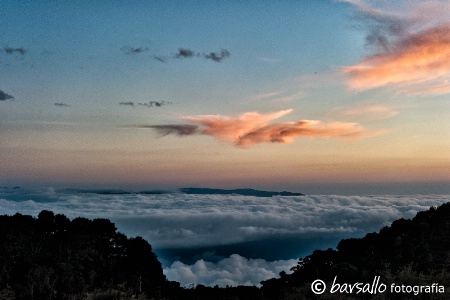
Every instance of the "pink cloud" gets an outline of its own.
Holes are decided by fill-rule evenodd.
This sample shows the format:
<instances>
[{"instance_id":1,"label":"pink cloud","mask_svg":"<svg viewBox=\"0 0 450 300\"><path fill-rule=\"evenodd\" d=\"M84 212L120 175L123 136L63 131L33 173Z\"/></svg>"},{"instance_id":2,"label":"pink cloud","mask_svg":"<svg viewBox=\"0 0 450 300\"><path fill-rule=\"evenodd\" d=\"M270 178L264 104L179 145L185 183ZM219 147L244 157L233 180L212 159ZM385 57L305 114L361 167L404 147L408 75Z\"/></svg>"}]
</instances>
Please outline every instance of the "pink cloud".
<instances>
[{"instance_id":1,"label":"pink cloud","mask_svg":"<svg viewBox=\"0 0 450 300\"><path fill-rule=\"evenodd\" d=\"M332 123L325 123L313 120L304 120L296 122L288 122L271 124L257 129L247 133L236 140L235 143L239 146L246 147L255 144L267 142L276 143L292 143L296 138L303 137L339 138L350 139L361 137L367 134L367 133L362 127L355 123L336 122Z\"/></svg>"},{"instance_id":2,"label":"pink cloud","mask_svg":"<svg viewBox=\"0 0 450 300\"><path fill-rule=\"evenodd\" d=\"M371 9L364 1L353 1L352 4L356 5L367 18L376 24L367 39L369 45L377 47L377 52L363 59L358 63L352 66L342 68L342 71L349 75L348 83L351 88L361 90L387 86L393 87L401 91L414 93L414 90L420 90L424 93L437 94L447 93L449 90L447 85L450 78L450 25L448 17L449 2L425 1L412 7L410 12L403 14L388 14L378 9ZM430 12L433 18L424 18L420 16L419 10ZM442 15L448 15L444 19Z\"/></svg>"},{"instance_id":3,"label":"pink cloud","mask_svg":"<svg viewBox=\"0 0 450 300\"><path fill-rule=\"evenodd\" d=\"M187 116L184 119L203 126L201 133L213 136L222 140L235 141L248 133L256 130L267 125L269 121L277 119L293 111L290 109L266 114L261 114L254 112L248 112L242 114L236 118L232 118L227 116L213 115Z\"/></svg>"},{"instance_id":4,"label":"pink cloud","mask_svg":"<svg viewBox=\"0 0 450 300\"><path fill-rule=\"evenodd\" d=\"M185 117L185 119L200 126L198 133L212 136L220 140L230 142L240 147L247 147L261 143L292 143L296 138L305 137L352 139L375 134L369 132L356 123L344 122L324 122L313 120L302 120L295 122L270 122L284 116L293 110L283 110L278 112L263 114L252 112L245 113L235 118L217 115L206 115Z\"/></svg>"},{"instance_id":5,"label":"pink cloud","mask_svg":"<svg viewBox=\"0 0 450 300\"><path fill-rule=\"evenodd\" d=\"M366 105L364 106L358 106L350 108L344 109L334 109L327 115L335 115L348 117L359 118L363 118L366 120L378 120L391 118L397 115L399 113L393 107L384 105Z\"/></svg>"}]
</instances>

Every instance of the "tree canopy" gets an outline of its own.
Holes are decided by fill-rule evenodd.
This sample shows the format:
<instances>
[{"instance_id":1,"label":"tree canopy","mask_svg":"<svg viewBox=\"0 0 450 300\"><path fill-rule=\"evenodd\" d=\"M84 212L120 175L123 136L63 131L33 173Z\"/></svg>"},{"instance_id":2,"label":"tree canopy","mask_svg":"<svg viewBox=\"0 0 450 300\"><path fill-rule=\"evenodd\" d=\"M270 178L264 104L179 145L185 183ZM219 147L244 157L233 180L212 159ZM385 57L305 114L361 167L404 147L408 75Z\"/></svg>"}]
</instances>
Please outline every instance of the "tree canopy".
<instances>
[{"instance_id":1,"label":"tree canopy","mask_svg":"<svg viewBox=\"0 0 450 300\"><path fill-rule=\"evenodd\" d=\"M36 218L19 214L11 216L0 216L0 289L5 293L13 293L16 299L85 299L87 294L94 298L101 295L113 294L120 298L135 295L146 295L150 297L157 297L166 279L163 274L161 265L148 242L140 237L128 238L123 234L118 232L114 224L106 219L95 219L77 218L70 220L62 214L55 215L52 211L42 211ZM0 295L2 299L7 296Z\"/></svg>"},{"instance_id":2,"label":"tree canopy","mask_svg":"<svg viewBox=\"0 0 450 300\"><path fill-rule=\"evenodd\" d=\"M317 250L310 255L299 259L297 266L291 268L292 274L281 272L279 278L274 278L261 282L261 287L243 286L222 288L199 285L188 289L181 288L178 282L168 281L163 274L161 265L148 242L140 237L129 238L119 232L113 223L106 219L96 219L76 218L72 220L63 215L43 210L37 218L17 213L12 216L0 216L0 299L184 299L188 300L217 299L291 300L318 298L311 290L311 282L321 278L328 286L337 275L342 282L369 282L377 275L387 284L396 282L411 285L427 285L438 283L446 287L450 286L450 202L437 208L433 207L426 211L420 212L411 220L400 219L383 228L377 233L370 233L359 239L354 238L341 240L335 249ZM409 299L410 294L378 294L376 299ZM416 299L447 299L450 295L446 294L419 294ZM341 294L323 294L322 299L343 299ZM345 295L345 298L365 299L373 295Z\"/></svg>"}]
</instances>

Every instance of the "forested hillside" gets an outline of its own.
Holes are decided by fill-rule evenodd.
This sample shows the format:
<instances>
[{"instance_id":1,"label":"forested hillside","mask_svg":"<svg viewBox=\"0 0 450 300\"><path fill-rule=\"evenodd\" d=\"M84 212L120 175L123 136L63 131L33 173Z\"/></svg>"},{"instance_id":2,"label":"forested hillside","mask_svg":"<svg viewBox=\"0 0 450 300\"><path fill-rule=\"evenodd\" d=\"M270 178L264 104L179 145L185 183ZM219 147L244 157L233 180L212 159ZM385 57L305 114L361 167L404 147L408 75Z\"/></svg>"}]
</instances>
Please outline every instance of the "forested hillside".
<instances>
[{"instance_id":1,"label":"forested hillside","mask_svg":"<svg viewBox=\"0 0 450 300\"><path fill-rule=\"evenodd\" d=\"M281 274L281 278L268 280L263 283L262 290L267 299L309 299L317 296L311 292L311 283L318 278L330 285L337 275L340 283L372 283L375 276L380 276L380 281L385 283L389 288L386 292L377 295L377 299L440 299L450 299L449 291L445 290L445 294L437 293L430 294L394 293L389 292L391 285L428 286L436 283L449 289L450 285L450 202L437 208L432 207L427 211L420 212L411 220L400 219L393 222L391 226L381 229L379 233L370 233L360 239L344 239L337 245L336 250L330 249L323 251L317 250L308 256L299 260L291 275ZM329 299L337 299L344 295L348 299L351 294L336 293L327 297ZM375 296L367 294L359 294L356 298L371 298Z\"/></svg>"},{"instance_id":2,"label":"forested hillside","mask_svg":"<svg viewBox=\"0 0 450 300\"><path fill-rule=\"evenodd\" d=\"M450 202L437 208L432 207L428 211L420 212L411 220L400 219L376 233L369 233L364 238L342 240L335 249L317 250L307 257L300 259L292 274L281 272L280 278L263 281L261 287L233 287L225 288L198 286L185 290L176 282L168 281L163 274L161 266L149 243L140 237L128 238L117 231L114 224L105 219L90 220L83 218L69 219L62 215L43 210L37 218L18 214L11 216L0 216L0 299L209 299L255 299L268 300L287 299L412 299L448 299L448 290L429 293L393 293L390 289L391 285L428 286L434 284L450 289ZM319 278L329 287L337 277L340 283L372 283L376 275L389 289L376 295L366 292L357 294L344 291L331 293L328 288L322 295L313 294L310 284Z\"/></svg>"},{"instance_id":3,"label":"forested hillside","mask_svg":"<svg viewBox=\"0 0 450 300\"><path fill-rule=\"evenodd\" d=\"M49 211L42 211L37 218L19 214L12 216L0 216L0 299L40 299L86 299L86 295L91 299L120 299L133 296L146 295L150 297L158 297L165 281L161 265L148 242L139 237L129 238L116 231L115 225L107 219L94 219L76 218L71 221L63 215L56 215Z\"/></svg>"}]
</instances>

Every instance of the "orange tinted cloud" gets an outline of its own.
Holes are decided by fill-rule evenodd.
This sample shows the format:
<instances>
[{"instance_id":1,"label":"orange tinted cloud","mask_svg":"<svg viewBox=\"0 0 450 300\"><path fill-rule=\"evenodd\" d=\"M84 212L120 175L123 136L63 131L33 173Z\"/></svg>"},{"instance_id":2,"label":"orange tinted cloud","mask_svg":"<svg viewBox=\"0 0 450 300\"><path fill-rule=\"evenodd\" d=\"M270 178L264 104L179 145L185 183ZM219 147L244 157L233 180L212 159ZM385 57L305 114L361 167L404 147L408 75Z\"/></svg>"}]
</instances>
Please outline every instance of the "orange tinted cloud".
<instances>
[{"instance_id":1,"label":"orange tinted cloud","mask_svg":"<svg viewBox=\"0 0 450 300\"><path fill-rule=\"evenodd\" d=\"M368 30L366 42L375 52L363 59L358 63L352 66L342 68L342 71L349 75L348 83L351 88L361 90L387 86L392 87L402 92L415 94L420 93L425 94L444 94L449 92L448 83L450 79L450 21L448 14L450 7L450 1L438 1L434 0L422 1L388 2L371 2L379 7L374 7L365 0L343 0L357 7L362 18L366 23Z\"/></svg>"},{"instance_id":2,"label":"orange tinted cloud","mask_svg":"<svg viewBox=\"0 0 450 300\"><path fill-rule=\"evenodd\" d=\"M276 143L292 143L296 138L303 137L339 138L351 139L361 137L367 134L365 130L362 127L355 123L336 122L332 123L325 123L313 120L302 120L297 122L289 122L272 124L252 131L238 138L235 142L238 146L246 147L254 144L267 142Z\"/></svg>"},{"instance_id":3,"label":"orange tinted cloud","mask_svg":"<svg viewBox=\"0 0 450 300\"><path fill-rule=\"evenodd\" d=\"M343 68L344 72L348 73L350 77L349 83L352 88L359 89L369 89L389 85L397 85L403 89L407 86L425 84L429 87L437 87L434 89L429 88L428 91L437 93L442 92L447 93L448 89L437 89L450 78L450 25L449 25L422 31L418 33L410 35L397 42L392 49L375 55L370 56L354 66Z\"/></svg>"},{"instance_id":4,"label":"orange tinted cloud","mask_svg":"<svg viewBox=\"0 0 450 300\"><path fill-rule=\"evenodd\" d=\"M383 105L369 105L367 106L359 106L351 108L345 109L335 109L330 112L329 115L335 115L349 117L358 118L363 118L366 120L378 120L391 118L397 115L399 113L394 108L389 106Z\"/></svg>"},{"instance_id":5,"label":"orange tinted cloud","mask_svg":"<svg viewBox=\"0 0 450 300\"><path fill-rule=\"evenodd\" d=\"M230 141L237 140L249 132L251 132L267 125L269 121L277 119L293 111L290 109L266 114L261 114L254 112L249 112L242 114L236 118L232 118L227 116L213 115L205 115L185 117L185 119L203 126L202 133L204 134L211 135L219 139Z\"/></svg>"},{"instance_id":6,"label":"orange tinted cloud","mask_svg":"<svg viewBox=\"0 0 450 300\"><path fill-rule=\"evenodd\" d=\"M374 134L368 132L362 127L356 123L342 122L331 122L327 123L314 120L302 120L295 122L269 122L284 116L293 110L283 110L278 112L263 114L252 112L245 113L235 118L217 115L206 115L185 117L183 118L199 125L200 129L195 133L198 133L212 136L220 140L231 142L240 147L247 147L255 144L264 143L292 143L296 138L303 137L310 137L333 138L352 139Z\"/></svg>"}]
</instances>

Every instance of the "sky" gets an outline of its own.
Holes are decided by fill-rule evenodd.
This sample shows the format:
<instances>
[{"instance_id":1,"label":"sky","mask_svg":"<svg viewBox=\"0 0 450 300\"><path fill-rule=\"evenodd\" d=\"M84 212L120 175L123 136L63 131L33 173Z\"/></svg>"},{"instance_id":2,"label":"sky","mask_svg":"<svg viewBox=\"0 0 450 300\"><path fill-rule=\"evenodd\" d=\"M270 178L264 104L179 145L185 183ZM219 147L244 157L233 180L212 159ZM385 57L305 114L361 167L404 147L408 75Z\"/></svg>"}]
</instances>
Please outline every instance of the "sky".
<instances>
[{"instance_id":1,"label":"sky","mask_svg":"<svg viewBox=\"0 0 450 300\"><path fill-rule=\"evenodd\" d=\"M24 1L2 0L0 6L0 186L171 188L194 186L224 188L249 187L270 190L286 190L310 194L423 194L450 193L450 19L450 1L371 1L367 0L319 1L136 1Z\"/></svg>"},{"instance_id":2,"label":"sky","mask_svg":"<svg viewBox=\"0 0 450 300\"><path fill-rule=\"evenodd\" d=\"M91 219L106 218L114 222L118 230L130 237L141 236L150 243L159 260L168 279L180 282L182 286L193 283L214 286L260 285L261 281L277 277L281 271L291 273L290 269L296 266L299 258L303 258L318 249L336 248L342 238L360 238L371 232L376 232L400 218L411 219L418 212L449 202L449 195L382 195L360 196L323 195L257 197L251 196L206 194L199 195L176 193L154 194L102 194L91 190L43 188L39 189L7 188L1 187L0 192L0 214L13 215L19 213L37 217L42 210L49 210L57 214L63 214L70 218L83 217Z\"/></svg>"}]
</instances>

